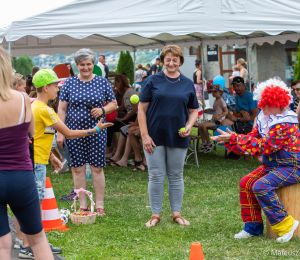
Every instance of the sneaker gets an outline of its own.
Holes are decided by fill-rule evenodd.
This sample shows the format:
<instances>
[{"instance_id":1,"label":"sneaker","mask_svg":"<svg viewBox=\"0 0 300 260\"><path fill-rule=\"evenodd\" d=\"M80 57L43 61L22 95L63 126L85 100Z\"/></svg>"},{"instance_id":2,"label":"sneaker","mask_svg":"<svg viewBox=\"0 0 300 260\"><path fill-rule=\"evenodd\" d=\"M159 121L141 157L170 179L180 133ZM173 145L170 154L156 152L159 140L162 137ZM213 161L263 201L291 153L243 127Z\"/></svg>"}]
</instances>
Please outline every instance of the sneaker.
<instances>
[{"instance_id":1,"label":"sneaker","mask_svg":"<svg viewBox=\"0 0 300 260\"><path fill-rule=\"evenodd\" d=\"M224 158L227 159L236 160L240 160L241 158L242 157L235 154L232 152L231 152Z\"/></svg>"},{"instance_id":2,"label":"sneaker","mask_svg":"<svg viewBox=\"0 0 300 260\"><path fill-rule=\"evenodd\" d=\"M48 242L51 250L53 254L58 254L62 253L62 249L58 247L53 246L52 244Z\"/></svg>"},{"instance_id":3,"label":"sneaker","mask_svg":"<svg viewBox=\"0 0 300 260\"><path fill-rule=\"evenodd\" d=\"M33 252L30 246L27 247L23 249L23 248L21 249L19 254L19 258L26 259L35 259L34 256Z\"/></svg>"},{"instance_id":4,"label":"sneaker","mask_svg":"<svg viewBox=\"0 0 300 260\"><path fill-rule=\"evenodd\" d=\"M255 235L253 235L249 233L244 230L243 230L239 233L234 235L234 238L237 239L241 239L253 237Z\"/></svg>"},{"instance_id":5,"label":"sneaker","mask_svg":"<svg viewBox=\"0 0 300 260\"><path fill-rule=\"evenodd\" d=\"M207 145L205 144L206 145L201 144L201 148L200 146L199 152L205 152Z\"/></svg>"},{"instance_id":6,"label":"sneaker","mask_svg":"<svg viewBox=\"0 0 300 260\"><path fill-rule=\"evenodd\" d=\"M294 231L296 230L299 224L299 221L295 220L294 224L293 225L291 230L283 235L277 238L276 241L280 243L284 243L289 241L293 236Z\"/></svg>"},{"instance_id":7,"label":"sneaker","mask_svg":"<svg viewBox=\"0 0 300 260\"><path fill-rule=\"evenodd\" d=\"M204 152L205 153L210 153L213 149L215 146L215 144L211 143L211 144L206 146L205 148L206 148Z\"/></svg>"},{"instance_id":8,"label":"sneaker","mask_svg":"<svg viewBox=\"0 0 300 260\"><path fill-rule=\"evenodd\" d=\"M61 200L70 201L74 201L74 196L75 198L76 194L73 189L70 194L71 195L66 195L68 196L61 197ZM79 198L77 196L76 200L77 202Z\"/></svg>"}]
</instances>

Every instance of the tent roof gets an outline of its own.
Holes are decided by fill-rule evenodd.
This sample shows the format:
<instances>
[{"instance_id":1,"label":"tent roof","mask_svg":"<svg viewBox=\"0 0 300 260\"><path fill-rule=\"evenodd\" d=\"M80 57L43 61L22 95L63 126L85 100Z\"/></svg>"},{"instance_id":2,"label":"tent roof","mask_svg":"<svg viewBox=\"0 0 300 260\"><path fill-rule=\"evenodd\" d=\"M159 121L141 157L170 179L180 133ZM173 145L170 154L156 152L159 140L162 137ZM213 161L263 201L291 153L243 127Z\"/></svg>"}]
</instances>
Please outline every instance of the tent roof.
<instances>
[{"instance_id":1,"label":"tent roof","mask_svg":"<svg viewBox=\"0 0 300 260\"><path fill-rule=\"evenodd\" d=\"M244 44L247 38L249 44L279 41L283 43L288 40L297 41L300 37L300 2L292 0L196 0L133 0L129 1L119 0L77 0L66 5L44 13L19 21L14 22L0 33L0 41L5 47L8 41L12 42L11 49L14 56L25 54L31 55L60 53L67 54L72 53L83 47L88 47L97 52L141 49L151 49L162 48L163 45L175 43L182 47L197 45L202 41L204 45Z\"/></svg>"}]
</instances>

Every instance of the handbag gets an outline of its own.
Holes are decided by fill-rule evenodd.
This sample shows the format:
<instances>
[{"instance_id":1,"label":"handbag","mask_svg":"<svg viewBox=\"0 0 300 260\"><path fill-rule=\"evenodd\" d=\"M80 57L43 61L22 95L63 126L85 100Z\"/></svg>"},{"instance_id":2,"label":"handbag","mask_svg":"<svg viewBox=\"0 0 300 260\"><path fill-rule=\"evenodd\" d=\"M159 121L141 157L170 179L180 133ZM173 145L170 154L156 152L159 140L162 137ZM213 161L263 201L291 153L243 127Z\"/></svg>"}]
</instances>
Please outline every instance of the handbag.
<instances>
[{"instance_id":1,"label":"handbag","mask_svg":"<svg viewBox=\"0 0 300 260\"><path fill-rule=\"evenodd\" d=\"M253 127L250 122L237 122L235 126L236 128L236 133L244 134L245 133L251 132Z\"/></svg>"}]
</instances>

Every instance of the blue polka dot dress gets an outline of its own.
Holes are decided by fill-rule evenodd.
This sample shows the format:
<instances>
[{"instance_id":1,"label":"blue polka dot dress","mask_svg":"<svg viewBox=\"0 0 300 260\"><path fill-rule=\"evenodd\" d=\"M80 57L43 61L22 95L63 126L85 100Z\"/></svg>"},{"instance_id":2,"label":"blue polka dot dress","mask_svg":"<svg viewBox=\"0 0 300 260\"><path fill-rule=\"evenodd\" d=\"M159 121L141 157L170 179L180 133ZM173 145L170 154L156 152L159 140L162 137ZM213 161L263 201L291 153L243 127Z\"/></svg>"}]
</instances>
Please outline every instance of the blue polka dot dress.
<instances>
[{"instance_id":1,"label":"blue polka dot dress","mask_svg":"<svg viewBox=\"0 0 300 260\"><path fill-rule=\"evenodd\" d=\"M66 114L65 123L68 128L72 130L80 130L89 129L95 127L98 121L92 116L86 106L88 102L95 108L99 108L104 107L104 103L108 103L116 99L109 82L106 78L96 75L90 82L84 82L79 79L77 75L67 79L62 87L60 95L60 101L68 102L68 109ZM71 163L68 164L69 167L80 167L87 163L95 167L103 167L107 165L105 159L107 136L107 129L104 129L98 134L75 139L66 139L66 145L68 146Z\"/></svg>"}]
</instances>

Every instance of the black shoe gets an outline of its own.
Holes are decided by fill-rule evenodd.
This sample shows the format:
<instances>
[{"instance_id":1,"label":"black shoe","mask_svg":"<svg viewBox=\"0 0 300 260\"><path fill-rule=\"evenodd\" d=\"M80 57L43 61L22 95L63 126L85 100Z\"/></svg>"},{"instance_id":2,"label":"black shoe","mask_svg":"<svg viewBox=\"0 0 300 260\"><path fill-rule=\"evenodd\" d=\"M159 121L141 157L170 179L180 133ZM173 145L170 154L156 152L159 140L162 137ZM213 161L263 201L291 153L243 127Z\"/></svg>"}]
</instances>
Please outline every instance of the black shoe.
<instances>
[{"instance_id":1,"label":"black shoe","mask_svg":"<svg viewBox=\"0 0 300 260\"><path fill-rule=\"evenodd\" d=\"M21 249L19 254L19 258L26 259L35 259L34 256L33 252L30 246L26 247L24 250L23 248Z\"/></svg>"},{"instance_id":2,"label":"black shoe","mask_svg":"<svg viewBox=\"0 0 300 260\"><path fill-rule=\"evenodd\" d=\"M62 249L54 246L53 245L49 243L50 248L53 254L60 254L62 251Z\"/></svg>"},{"instance_id":3,"label":"black shoe","mask_svg":"<svg viewBox=\"0 0 300 260\"><path fill-rule=\"evenodd\" d=\"M227 159L236 160L240 160L241 158L242 157L235 154L232 152L231 152L224 158Z\"/></svg>"}]
</instances>

